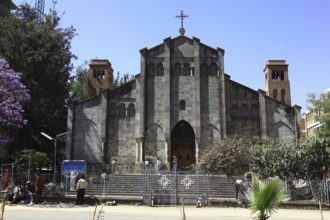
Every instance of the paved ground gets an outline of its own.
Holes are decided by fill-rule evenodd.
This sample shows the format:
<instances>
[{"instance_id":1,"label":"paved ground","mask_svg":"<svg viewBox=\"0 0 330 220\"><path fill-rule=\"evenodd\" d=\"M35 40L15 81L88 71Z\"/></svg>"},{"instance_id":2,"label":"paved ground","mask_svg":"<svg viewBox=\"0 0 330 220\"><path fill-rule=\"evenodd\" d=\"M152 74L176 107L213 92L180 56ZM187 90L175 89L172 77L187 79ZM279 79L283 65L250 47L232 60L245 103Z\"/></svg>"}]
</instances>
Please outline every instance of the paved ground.
<instances>
[{"instance_id":1,"label":"paved ground","mask_svg":"<svg viewBox=\"0 0 330 220\"><path fill-rule=\"evenodd\" d=\"M22 205L6 206L4 218L5 220L30 219L45 219L49 220L56 219L64 219L73 220L77 219L84 220L93 219L92 217L95 210L95 206L79 206L63 204L57 205L36 205L32 206ZM134 206L132 205L119 205L117 206L104 206L104 220L111 219L121 220L136 219L146 220L151 219L164 220L171 219L176 219L181 220L182 206L162 207ZM245 220L252 219L251 213L249 209L239 208L231 208L209 207L197 208L193 206L185 206L186 220L200 220L204 219L213 220L217 219L218 220L224 219L229 220ZM280 209L277 213L276 212L270 220L320 220L321 216L319 210L304 210ZM323 218L325 220L330 219L330 211L323 211ZM99 209L102 206L98 206Z\"/></svg>"}]
</instances>

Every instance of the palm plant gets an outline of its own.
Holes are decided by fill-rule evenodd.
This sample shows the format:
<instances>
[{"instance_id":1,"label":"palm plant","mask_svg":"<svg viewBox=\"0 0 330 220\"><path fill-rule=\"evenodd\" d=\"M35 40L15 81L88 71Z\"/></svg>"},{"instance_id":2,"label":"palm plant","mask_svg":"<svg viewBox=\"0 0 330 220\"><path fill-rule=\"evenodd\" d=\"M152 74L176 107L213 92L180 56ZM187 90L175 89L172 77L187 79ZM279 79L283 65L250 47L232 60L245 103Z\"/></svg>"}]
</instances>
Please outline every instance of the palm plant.
<instances>
[{"instance_id":1,"label":"palm plant","mask_svg":"<svg viewBox=\"0 0 330 220\"><path fill-rule=\"evenodd\" d=\"M259 181L254 177L252 184L252 189L248 196L250 202L250 206L253 214L257 213L256 219L263 220L268 219L271 215L277 211L280 205L287 197L285 192L285 188L280 182L278 178L273 179L268 181Z\"/></svg>"}]
</instances>

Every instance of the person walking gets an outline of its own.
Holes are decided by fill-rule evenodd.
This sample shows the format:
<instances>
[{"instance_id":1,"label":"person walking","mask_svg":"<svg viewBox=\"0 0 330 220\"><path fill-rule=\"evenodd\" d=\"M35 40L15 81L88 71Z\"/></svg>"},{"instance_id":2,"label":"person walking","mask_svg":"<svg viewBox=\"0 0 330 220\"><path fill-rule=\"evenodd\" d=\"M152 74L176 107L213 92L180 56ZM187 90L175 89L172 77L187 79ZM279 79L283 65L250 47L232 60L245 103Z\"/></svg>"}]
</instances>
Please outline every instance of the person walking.
<instances>
[{"instance_id":1,"label":"person walking","mask_svg":"<svg viewBox=\"0 0 330 220\"><path fill-rule=\"evenodd\" d=\"M83 174L78 181L76 186L77 194L76 205L83 205L84 201L85 190L88 186L88 182L85 179Z\"/></svg>"}]
</instances>

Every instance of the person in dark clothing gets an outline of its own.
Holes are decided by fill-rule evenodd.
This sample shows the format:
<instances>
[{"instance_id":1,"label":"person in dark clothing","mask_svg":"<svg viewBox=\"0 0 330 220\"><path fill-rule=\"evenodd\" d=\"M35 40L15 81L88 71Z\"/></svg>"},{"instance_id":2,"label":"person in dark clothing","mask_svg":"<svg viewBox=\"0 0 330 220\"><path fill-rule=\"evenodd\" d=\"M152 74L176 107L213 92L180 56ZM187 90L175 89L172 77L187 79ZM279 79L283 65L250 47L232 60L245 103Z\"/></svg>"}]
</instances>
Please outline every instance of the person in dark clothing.
<instances>
[{"instance_id":1,"label":"person in dark clothing","mask_svg":"<svg viewBox=\"0 0 330 220\"><path fill-rule=\"evenodd\" d=\"M29 197L29 204L32 205L34 201L35 188L34 184L30 181L27 181L26 185L25 186L25 190L27 194Z\"/></svg>"},{"instance_id":2,"label":"person in dark clothing","mask_svg":"<svg viewBox=\"0 0 330 220\"><path fill-rule=\"evenodd\" d=\"M34 200L35 204L41 204L42 202L42 196L44 188L45 179L44 176L42 176L39 172L36 176L35 191L35 198Z\"/></svg>"},{"instance_id":3,"label":"person in dark clothing","mask_svg":"<svg viewBox=\"0 0 330 220\"><path fill-rule=\"evenodd\" d=\"M235 183L236 193L236 199L238 199L239 195L238 197L239 193L243 195L244 197L247 190L247 186L246 183L244 179L237 179L236 181L235 179L234 185Z\"/></svg>"}]
</instances>

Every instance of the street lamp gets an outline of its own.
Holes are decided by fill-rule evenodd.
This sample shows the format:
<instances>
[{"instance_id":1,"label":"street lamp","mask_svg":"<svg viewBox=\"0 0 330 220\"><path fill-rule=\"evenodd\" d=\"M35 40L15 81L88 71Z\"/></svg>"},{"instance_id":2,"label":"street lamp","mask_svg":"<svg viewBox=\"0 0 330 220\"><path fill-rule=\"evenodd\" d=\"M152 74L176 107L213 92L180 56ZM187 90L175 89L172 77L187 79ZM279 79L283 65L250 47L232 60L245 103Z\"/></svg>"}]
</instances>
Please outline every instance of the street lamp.
<instances>
[{"instance_id":1,"label":"street lamp","mask_svg":"<svg viewBox=\"0 0 330 220\"><path fill-rule=\"evenodd\" d=\"M53 179L54 183L55 185L56 179L56 161L57 145L57 138L65 135L69 133L70 132L66 132L56 135L55 138L54 138L47 134L43 132L41 132L39 133L45 137L50 140L54 140L54 149L55 147L54 152L55 150L54 155L54 181Z\"/></svg>"}]
</instances>

